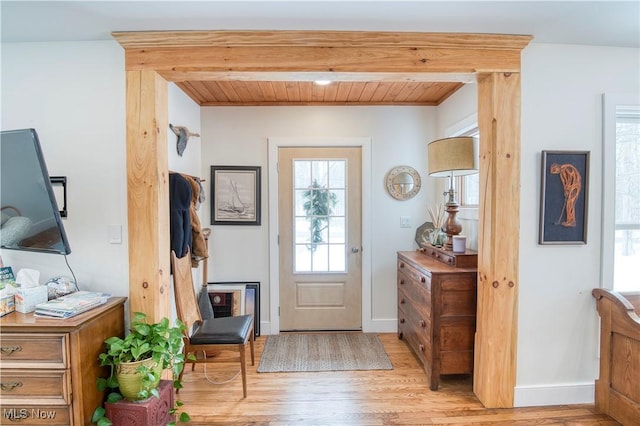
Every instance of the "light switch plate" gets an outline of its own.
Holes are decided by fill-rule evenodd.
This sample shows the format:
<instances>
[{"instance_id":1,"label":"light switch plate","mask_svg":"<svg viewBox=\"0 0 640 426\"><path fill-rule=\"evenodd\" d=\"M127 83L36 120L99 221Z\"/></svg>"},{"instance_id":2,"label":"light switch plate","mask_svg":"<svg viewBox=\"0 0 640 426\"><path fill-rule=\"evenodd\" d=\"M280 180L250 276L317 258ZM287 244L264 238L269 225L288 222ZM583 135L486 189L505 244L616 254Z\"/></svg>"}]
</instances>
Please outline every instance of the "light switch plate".
<instances>
[{"instance_id":1,"label":"light switch plate","mask_svg":"<svg viewBox=\"0 0 640 426\"><path fill-rule=\"evenodd\" d=\"M109 225L108 230L108 235L109 243L114 244L121 244L122 242L122 229L121 225L113 224L114 225Z\"/></svg>"}]
</instances>

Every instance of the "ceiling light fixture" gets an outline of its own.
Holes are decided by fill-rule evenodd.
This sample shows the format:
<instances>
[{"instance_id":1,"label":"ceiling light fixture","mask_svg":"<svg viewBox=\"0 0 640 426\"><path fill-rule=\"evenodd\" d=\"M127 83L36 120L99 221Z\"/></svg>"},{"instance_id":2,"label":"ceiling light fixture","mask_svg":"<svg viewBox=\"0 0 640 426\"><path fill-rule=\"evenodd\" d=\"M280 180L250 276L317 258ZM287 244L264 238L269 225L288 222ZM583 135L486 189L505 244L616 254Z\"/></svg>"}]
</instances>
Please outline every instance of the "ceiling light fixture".
<instances>
[{"instance_id":1,"label":"ceiling light fixture","mask_svg":"<svg viewBox=\"0 0 640 426\"><path fill-rule=\"evenodd\" d=\"M330 80L316 80L315 83L316 85L325 86L330 84L333 82Z\"/></svg>"}]
</instances>

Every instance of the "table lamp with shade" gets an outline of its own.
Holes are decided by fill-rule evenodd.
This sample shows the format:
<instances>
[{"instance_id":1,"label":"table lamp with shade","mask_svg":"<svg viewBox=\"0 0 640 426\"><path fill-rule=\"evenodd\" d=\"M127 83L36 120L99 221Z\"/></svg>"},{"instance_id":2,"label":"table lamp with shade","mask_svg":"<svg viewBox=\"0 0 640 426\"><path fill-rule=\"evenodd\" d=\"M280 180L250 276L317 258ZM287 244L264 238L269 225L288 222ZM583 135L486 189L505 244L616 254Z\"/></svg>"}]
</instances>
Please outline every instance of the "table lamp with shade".
<instances>
[{"instance_id":1,"label":"table lamp with shade","mask_svg":"<svg viewBox=\"0 0 640 426\"><path fill-rule=\"evenodd\" d=\"M447 239L444 249L449 251L453 250L453 236L459 235L463 227L456 217L459 210L459 205L455 198L454 177L478 173L479 154L478 139L474 137L464 136L439 139L428 144L428 174L433 177L448 177L450 181L449 190L443 194L448 196L445 207L448 217L442 229L447 235Z\"/></svg>"}]
</instances>

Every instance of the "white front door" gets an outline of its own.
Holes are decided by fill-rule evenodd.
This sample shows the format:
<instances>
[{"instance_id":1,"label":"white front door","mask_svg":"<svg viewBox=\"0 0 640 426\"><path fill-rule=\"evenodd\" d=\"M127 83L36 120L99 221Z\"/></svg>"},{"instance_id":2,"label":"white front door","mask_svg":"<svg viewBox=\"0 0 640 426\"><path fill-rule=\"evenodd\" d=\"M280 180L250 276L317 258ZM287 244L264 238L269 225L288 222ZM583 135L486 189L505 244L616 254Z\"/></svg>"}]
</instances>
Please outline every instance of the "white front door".
<instances>
[{"instance_id":1,"label":"white front door","mask_svg":"<svg viewBox=\"0 0 640 426\"><path fill-rule=\"evenodd\" d=\"M278 149L279 272L280 292L280 330L362 330L362 271L361 252L362 240L361 211L361 179L362 155L360 147L300 148L282 148Z\"/></svg>"}]
</instances>

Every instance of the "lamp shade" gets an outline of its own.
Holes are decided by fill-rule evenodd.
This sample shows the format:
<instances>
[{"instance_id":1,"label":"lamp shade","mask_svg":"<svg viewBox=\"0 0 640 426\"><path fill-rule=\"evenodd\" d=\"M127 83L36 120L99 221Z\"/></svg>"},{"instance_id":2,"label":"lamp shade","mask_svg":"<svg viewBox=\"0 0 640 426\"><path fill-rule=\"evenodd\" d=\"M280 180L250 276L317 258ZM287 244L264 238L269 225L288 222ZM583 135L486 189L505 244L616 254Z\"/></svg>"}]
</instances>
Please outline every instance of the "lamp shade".
<instances>
[{"instance_id":1,"label":"lamp shade","mask_svg":"<svg viewBox=\"0 0 640 426\"><path fill-rule=\"evenodd\" d=\"M459 176L473 174L478 172L478 156L479 150L477 137L455 137L440 139L432 142L428 144L428 172L430 176L437 177L442 177Z\"/></svg>"}]
</instances>

